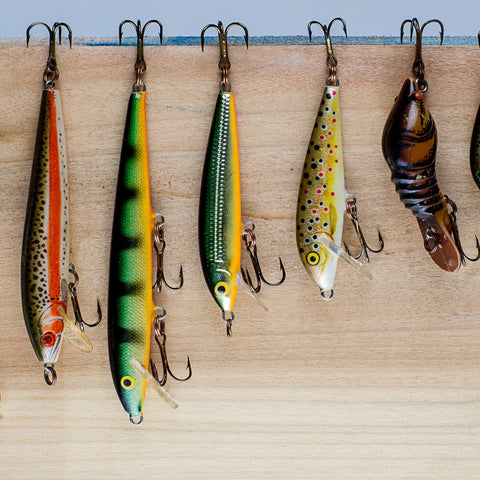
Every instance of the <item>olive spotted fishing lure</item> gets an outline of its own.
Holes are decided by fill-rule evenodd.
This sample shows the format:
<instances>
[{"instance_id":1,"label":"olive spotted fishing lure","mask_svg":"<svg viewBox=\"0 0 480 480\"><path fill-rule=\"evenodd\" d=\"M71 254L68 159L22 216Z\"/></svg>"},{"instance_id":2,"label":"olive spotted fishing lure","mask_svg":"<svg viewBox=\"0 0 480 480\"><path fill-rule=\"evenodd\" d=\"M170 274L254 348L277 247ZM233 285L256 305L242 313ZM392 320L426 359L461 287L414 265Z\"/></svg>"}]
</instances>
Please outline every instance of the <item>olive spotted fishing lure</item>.
<instances>
[{"instance_id":1,"label":"olive spotted fishing lure","mask_svg":"<svg viewBox=\"0 0 480 480\"><path fill-rule=\"evenodd\" d=\"M470 163L472 175L475 182L480 189L480 107L479 107L473 129L472 134L470 150ZM478 34L478 42L480 47L480 31Z\"/></svg>"},{"instance_id":2,"label":"olive spotted fishing lure","mask_svg":"<svg viewBox=\"0 0 480 480\"><path fill-rule=\"evenodd\" d=\"M414 18L401 23L401 40L403 40L403 31L406 24L411 23L410 38L416 30L416 57L412 68L415 78L406 79L384 127L382 142L383 154L392 172L392 180L403 203L410 209L417 219L423 238L424 247L436 264L443 269L450 272L456 271L466 260L477 261L480 257L480 245L477 237L476 242L478 253L477 257L471 259L465 255L460 240L456 217L457 208L454 202L440 191L435 172L435 159L437 144L437 134L434 120L424 102L424 95L429 87L424 77L425 69L421 54L422 36L424 28L431 23L440 24L440 37L443 44L443 25L439 20L433 19L426 22L420 27L418 20Z\"/></svg>"},{"instance_id":3,"label":"olive spotted fishing lure","mask_svg":"<svg viewBox=\"0 0 480 480\"><path fill-rule=\"evenodd\" d=\"M342 18L334 18L327 27L315 21L310 22L308 26L309 37L312 38L312 25L317 23L322 29L325 36L328 55L327 60L329 74L311 137L304 165L298 198L297 215L297 245L302 262L309 275L320 288L322 298L326 300L333 298L333 287L338 257L340 256L368 276L359 263L355 261L363 256L369 261L368 252L379 252L384 248L383 240L379 232L380 247L376 250L371 249L367 244L359 225L356 210L356 199L345 191L339 98L339 81L336 75L337 60L333 53L330 34L331 26L337 21L341 22L346 36L346 24ZM338 246L342 241L344 213L353 223L361 245L361 254L355 258L349 257L347 247L345 252Z\"/></svg>"},{"instance_id":4,"label":"olive spotted fishing lure","mask_svg":"<svg viewBox=\"0 0 480 480\"><path fill-rule=\"evenodd\" d=\"M31 29L38 25L46 27L50 35L50 51L44 75L45 87L43 91L37 131L37 136L31 176L22 250L21 282L23 314L32 345L39 361L44 364L44 377L47 384L51 385L56 382L57 376L55 369L64 336L81 351L91 351L93 346L83 332L84 326L97 326L101 319L101 312L98 304L98 321L93 324L86 323L82 318L77 298L76 287L78 283L78 275L73 264L69 264L68 198L67 161L62 110L59 92L55 88L59 75L55 54L55 38L58 30L60 43L62 27L67 29L71 48L72 34L70 27L64 23L55 23L52 28L41 22L30 24L26 34L28 47ZM75 318L74 324L67 315L67 305L69 292L71 297ZM69 273L73 275L75 282L68 282Z\"/></svg>"},{"instance_id":5,"label":"olive spotted fishing lure","mask_svg":"<svg viewBox=\"0 0 480 480\"><path fill-rule=\"evenodd\" d=\"M222 316L227 328L227 335L231 335L232 323L234 319L233 309L239 285L247 286L247 291L253 294L260 290L262 281L269 285L279 285L285 280L285 270L280 259L281 280L274 284L265 280L259 264L253 223L242 225L241 215L240 178L238 140L234 98L228 76L230 65L227 46L227 35L230 28L235 25L241 27L245 33L245 42L248 49L248 32L245 26L237 22L230 23L224 30L222 23L218 21L218 25L210 24L204 27L201 33L201 45L203 51L205 41L204 34L210 28L216 29L221 50L219 66L222 76L207 149L202 180L199 215L199 241L201 261L205 280L213 297L222 311ZM248 272L243 270L243 282L240 275L241 247L242 237L252 261L256 277L255 285Z\"/></svg>"},{"instance_id":6,"label":"olive spotted fishing lure","mask_svg":"<svg viewBox=\"0 0 480 480\"><path fill-rule=\"evenodd\" d=\"M190 359L187 363L188 376L183 379L176 378L170 370L166 353L165 310L153 302L153 288L160 292L162 285L178 290L183 284L183 274L180 268L179 284L173 288L166 282L163 274L164 228L164 219L162 215L153 213L151 205L146 122L146 88L142 78L147 66L143 57L143 44L145 29L155 23L160 29L160 44L162 40L163 26L158 20L150 20L142 28L139 20L136 24L130 20L124 20L119 27L119 38L121 43L124 24L133 24L137 35L136 81L129 99L120 162L114 213L110 262L108 327L110 366L114 384L119 398L132 423L137 425L143 421L143 406L147 382L153 386L172 407L178 406L163 387L167 380L167 373L180 382L191 377ZM163 373L160 378L154 364L150 359L150 348L152 324L155 332L155 339L160 349ZM156 281L152 289L153 261L152 241L156 252L157 260ZM147 372L150 364L151 373Z\"/></svg>"}]
</instances>

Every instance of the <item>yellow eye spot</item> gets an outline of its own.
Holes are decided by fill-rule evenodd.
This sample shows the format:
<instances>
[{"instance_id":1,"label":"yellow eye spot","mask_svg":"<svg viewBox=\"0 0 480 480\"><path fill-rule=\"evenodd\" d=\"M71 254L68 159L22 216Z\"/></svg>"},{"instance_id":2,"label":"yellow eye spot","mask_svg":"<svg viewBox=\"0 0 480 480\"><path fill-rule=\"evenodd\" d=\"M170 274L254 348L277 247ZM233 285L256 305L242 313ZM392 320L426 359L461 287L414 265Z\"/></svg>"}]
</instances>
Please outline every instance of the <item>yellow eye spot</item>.
<instances>
[{"instance_id":1,"label":"yellow eye spot","mask_svg":"<svg viewBox=\"0 0 480 480\"><path fill-rule=\"evenodd\" d=\"M227 283L223 282L218 282L220 283L217 283L214 289L216 295L223 296L227 295L229 292L229 287Z\"/></svg>"},{"instance_id":2,"label":"yellow eye spot","mask_svg":"<svg viewBox=\"0 0 480 480\"><path fill-rule=\"evenodd\" d=\"M121 380L120 382L122 387L127 390L130 390L134 388L136 383L134 378L130 376L124 376Z\"/></svg>"},{"instance_id":3,"label":"yellow eye spot","mask_svg":"<svg viewBox=\"0 0 480 480\"><path fill-rule=\"evenodd\" d=\"M311 252L307 254L306 259L307 263L310 265L314 266L318 264L320 260L320 257L318 253L314 252Z\"/></svg>"}]
</instances>

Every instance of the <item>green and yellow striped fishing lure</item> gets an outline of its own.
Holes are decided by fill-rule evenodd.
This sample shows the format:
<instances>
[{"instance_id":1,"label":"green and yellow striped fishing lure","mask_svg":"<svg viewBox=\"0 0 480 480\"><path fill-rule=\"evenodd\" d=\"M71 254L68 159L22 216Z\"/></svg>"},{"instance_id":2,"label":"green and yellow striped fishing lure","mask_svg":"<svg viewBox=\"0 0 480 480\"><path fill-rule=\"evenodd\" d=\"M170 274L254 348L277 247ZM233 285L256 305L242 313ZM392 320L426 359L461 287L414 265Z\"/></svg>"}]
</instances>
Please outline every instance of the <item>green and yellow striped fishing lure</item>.
<instances>
[{"instance_id":1,"label":"green and yellow striped fishing lure","mask_svg":"<svg viewBox=\"0 0 480 480\"><path fill-rule=\"evenodd\" d=\"M125 20L119 25L121 42L123 24L131 23L136 29L138 43L136 64L137 80L129 99L119 170L113 224L110 264L108 325L110 366L115 387L119 398L132 423L137 424L142 422L146 383L150 383L175 409L177 405L163 387L169 374L178 381L187 380L191 375L190 361L187 365L190 374L184 379L175 378L168 365L165 347L166 340L164 319L166 314L163 308L154 304L153 289L161 290L162 284L172 289L180 289L183 283L183 275L180 269L180 286L172 287L166 283L162 269L162 257L165 244L163 237L163 215L154 213L151 206L146 119L146 90L142 77L146 67L143 57L143 41L145 28L153 22L160 27L160 42L162 38L163 26L156 20L150 20L141 29L141 23ZM150 348L152 324L155 328L155 338L160 348L162 358L163 376L159 378L155 367L150 358ZM157 253L157 279L153 288L153 246ZM150 364L153 373L147 372Z\"/></svg>"},{"instance_id":2,"label":"green and yellow striped fishing lure","mask_svg":"<svg viewBox=\"0 0 480 480\"><path fill-rule=\"evenodd\" d=\"M129 414L133 423L140 423L143 418L142 414L146 382L130 363L130 359L136 359L146 370L149 364L151 331L155 313L152 289L153 262L152 253L152 237L155 224L155 215L151 207L146 124L145 91L137 92L133 91L130 96L126 120L119 170L113 224L110 263L108 314L109 351L111 371L118 396L124 408Z\"/></svg>"}]
</instances>

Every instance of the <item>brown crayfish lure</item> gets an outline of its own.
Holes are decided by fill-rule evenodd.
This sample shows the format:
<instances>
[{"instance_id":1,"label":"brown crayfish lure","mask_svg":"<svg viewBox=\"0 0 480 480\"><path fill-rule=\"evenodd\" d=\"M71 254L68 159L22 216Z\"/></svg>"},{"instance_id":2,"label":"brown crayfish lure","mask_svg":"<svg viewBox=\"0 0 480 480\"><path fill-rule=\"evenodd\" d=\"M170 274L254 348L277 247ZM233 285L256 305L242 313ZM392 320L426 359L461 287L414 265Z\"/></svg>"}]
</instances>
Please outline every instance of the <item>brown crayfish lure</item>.
<instances>
[{"instance_id":1,"label":"brown crayfish lure","mask_svg":"<svg viewBox=\"0 0 480 480\"><path fill-rule=\"evenodd\" d=\"M480 258L480 244L476 237L478 256L471 259L466 256L461 245L456 218L457 205L440 191L435 172L435 158L437 143L437 134L434 120L424 102L424 95L429 87L424 77L424 65L421 55L421 46L423 30L429 23L438 23L440 27L440 37L443 44L443 25L439 20L433 19L426 22L420 27L418 20L415 18L402 22L400 38L402 42L404 24L411 23L410 37L416 31L416 57L413 66L413 72L416 78L406 79L392 109L384 128L382 142L383 155L392 172L392 180L403 203L416 216L424 241L424 247L436 264L443 269L450 272L456 271L466 260L475 261Z\"/></svg>"}]
</instances>

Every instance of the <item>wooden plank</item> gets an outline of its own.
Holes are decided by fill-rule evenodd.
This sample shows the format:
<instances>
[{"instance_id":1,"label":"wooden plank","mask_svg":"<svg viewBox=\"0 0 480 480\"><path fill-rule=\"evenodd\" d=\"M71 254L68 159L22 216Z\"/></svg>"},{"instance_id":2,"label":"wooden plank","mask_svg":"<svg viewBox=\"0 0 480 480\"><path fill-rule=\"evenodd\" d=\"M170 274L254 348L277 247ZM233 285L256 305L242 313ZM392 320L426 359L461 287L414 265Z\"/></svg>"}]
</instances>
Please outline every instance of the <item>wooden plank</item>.
<instances>
[{"instance_id":1,"label":"wooden plank","mask_svg":"<svg viewBox=\"0 0 480 480\"><path fill-rule=\"evenodd\" d=\"M204 283L197 248L197 211L203 162L219 79L217 47L207 47L203 55L198 47L146 47L149 139L153 206L166 217L166 273L171 279L183 263L186 284L180 292L163 292L160 299L167 311L168 350L172 367L181 374L188 353L194 373L190 382L166 384L181 406L174 412L149 389L144 409L145 421L139 428L131 426L117 399L109 373L106 322L89 333L96 350L87 356L65 345L57 368L59 380L55 387L46 387L23 325L20 296L20 251L46 48L2 47L0 52L2 115L0 126L2 229L0 300L0 388L2 394L0 430L2 478L99 478L252 479L477 479L480 466L480 329L477 310L480 287L479 264L469 264L453 275L439 270L424 251L416 222L397 197L379 146L384 122L405 77L410 74L414 46L345 46L337 46L347 190L357 195L360 217L367 237L373 241L379 226L385 239L385 253L375 256L368 267L375 279L370 283L342 264L338 269L333 302L324 302L301 266L296 249L294 223L298 185L307 145L327 74L324 46L277 46L231 47L231 79L236 98L241 154L243 218L256 224L261 258L268 277L277 275L277 256L281 254L288 276L283 286L261 290L270 312L265 312L240 293L237 304L233 338L226 338L221 316ZM57 48L69 159L72 258L80 275L79 295L85 317L93 316L97 295L106 310L109 247L116 178L128 96L134 79L134 48L123 47ZM424 47L429 89L426 100L439 128L438 177L442 190L455 200L465 249L472 253L475 232L480 233L480 195L470 176L468 155L471 130L480 98L478 47ZM350 227L345 236L352 245L355 239Z\"/></svg>"}]
</instances>

